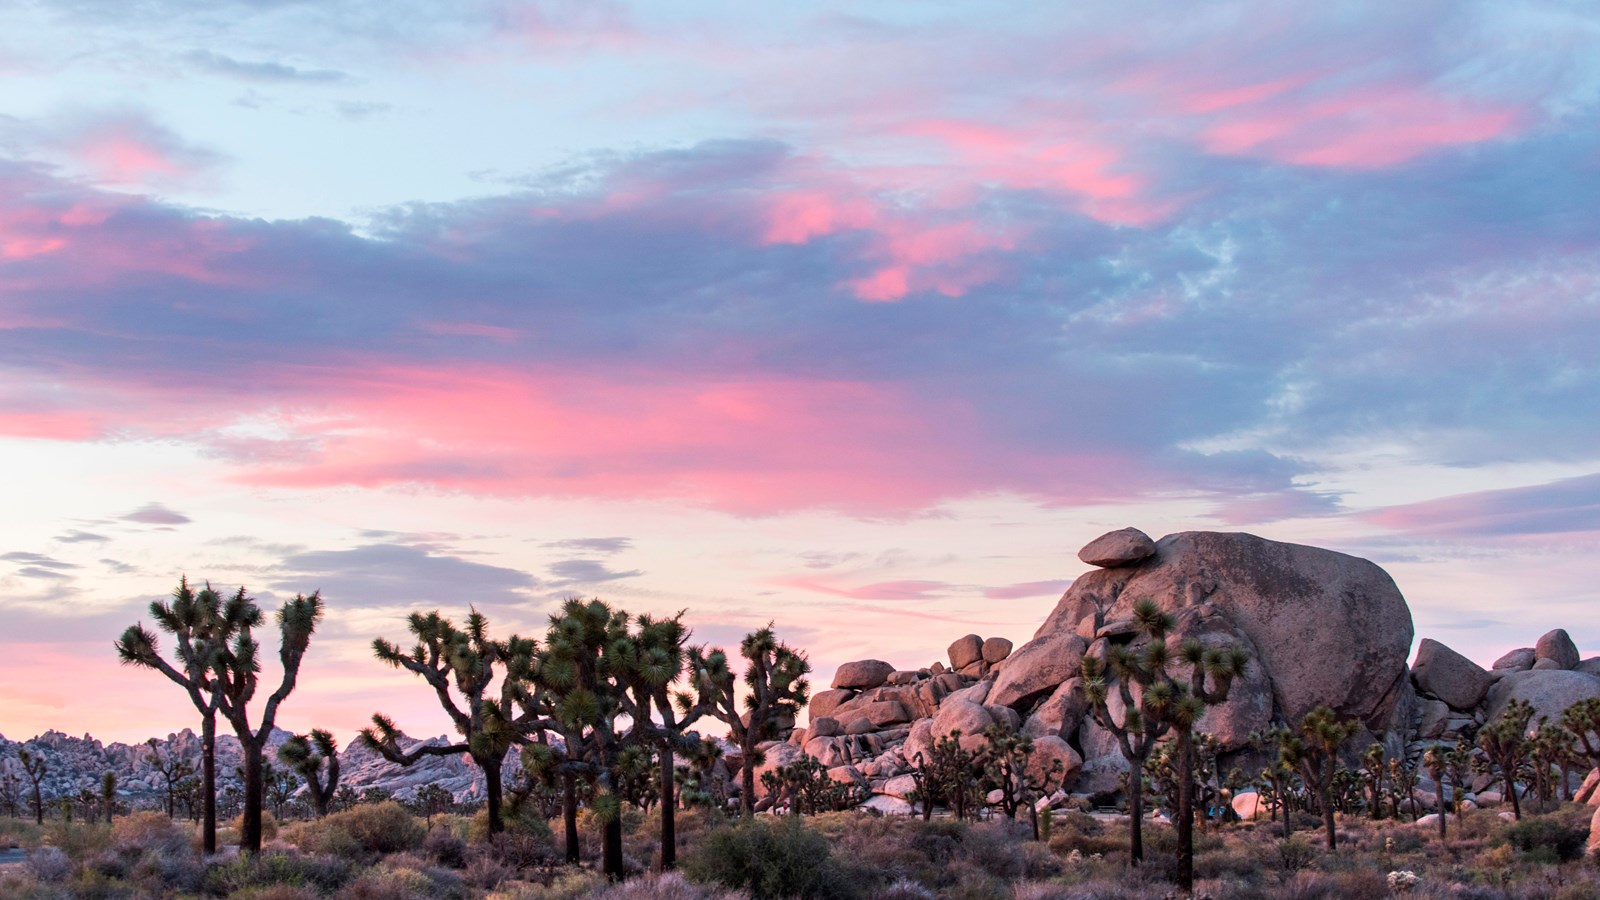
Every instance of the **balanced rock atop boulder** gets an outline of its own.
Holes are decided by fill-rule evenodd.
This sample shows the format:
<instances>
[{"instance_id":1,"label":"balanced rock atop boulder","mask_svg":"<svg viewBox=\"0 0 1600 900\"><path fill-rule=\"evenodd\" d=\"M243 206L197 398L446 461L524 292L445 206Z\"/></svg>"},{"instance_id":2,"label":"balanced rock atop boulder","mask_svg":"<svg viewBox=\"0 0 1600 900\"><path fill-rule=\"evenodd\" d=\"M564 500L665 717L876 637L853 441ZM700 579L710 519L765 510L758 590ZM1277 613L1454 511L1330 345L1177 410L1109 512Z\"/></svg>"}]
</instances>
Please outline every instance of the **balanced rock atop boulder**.
<instances>
[{"instance_id":1,"label":"balanced rock atop boulder","mask_svg":"<svg viewBox=\"0 0 1600 900\"><path fill-rule=\"evenodd\" d=\"M1372 562L1330 550L1272 541L1244 533L1184 532L1155 541L1155 553L1132 563L1088 572L1075 580L1035 637L1078 633L1086 617L1102 624L1131 618L1134 603L1147 597L1179 620L1173 637L1180 640L1196 632L1201 621L1214 617L1249 640L1271 691L1274 719L1293 722L1321 703L1343 716L1360 719L1376 733L1403 726L1390 720L1398 705L1408 716L1412 697L1407 665L1413 629L1409 608L1390 575ZM1016 650L1004 674L1028 648Z\"/></svg>"},{"instance_id":2,"label":"balanced rock atop boulder","mask_svg":"<svg viewBox=\"0 0 1600 900\"><path fill-rule=\"evenodd\" d=\"M862 690L880 687L886 683L890 675L896 671L895 667L889 663L881 660L862 660L842 664L836 672L832 684L833 689L853 689Z\"/></svg>"},{"instance_id":3,"label":"balanced rock atop boulder","mask_svg":"<svg viewBox=\"0 0 1600 900\"><path fill-rule=\"evenodd\" d=\"M1135 528L1129 527L1102 535L1083 547L1078 554L1079 559L1087 564L1104 568L1112 568L1131 564L1154 555L1156 548L1155 542L1143 532Z\"/></svg>"},{"instance_id":4,"label":"balanced rock atop boulder","mask_svg":"<svg viewBox=\"0 0 1600 900\"><path fill-rule=\"evenodd\" d=\"M1412 666L1412 676L1418 689L1437 698L1456 710L1470 710L1481 702L1494 680L1489 673L1473 662L1440 642L1425 637L1420 644L1416 660Z\"/></svg>"}]
</instances>

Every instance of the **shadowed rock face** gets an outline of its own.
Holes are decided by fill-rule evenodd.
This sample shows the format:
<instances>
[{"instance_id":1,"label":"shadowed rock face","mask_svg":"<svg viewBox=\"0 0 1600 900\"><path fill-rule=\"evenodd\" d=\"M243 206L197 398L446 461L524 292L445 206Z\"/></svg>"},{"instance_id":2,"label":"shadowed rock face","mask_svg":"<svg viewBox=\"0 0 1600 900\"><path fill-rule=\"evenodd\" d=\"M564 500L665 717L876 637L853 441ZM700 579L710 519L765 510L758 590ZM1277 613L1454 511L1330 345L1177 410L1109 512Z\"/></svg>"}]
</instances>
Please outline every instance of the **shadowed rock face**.
<instances>
[{"instance_id":1,"label":"shadowed rock face","mask_svg":"<svg viewBox=\"0 0 1600 900\"><path fill-rule=\"evenodd\" d=\"M1319 704L1327 704L1343 716L1360 719L1375 731L1383 731L1402 692L1397 687L1406 677L1413 630L1409 609L1390 576L1370 561L1323 549L1267 540L1244 533L1186 532L1161 538L1152 556L1127 565L1088 572L1071 586L1035 637L1076 632L1087 616L1106 623L1129 617L1135 602L1147 597L1178 617L1177 638L1196 633L1202 621L1220 617L1226 625L1209 624L1206 630L1214 634L1231 627L1250 640L1271 689L1274 716L1292 722Z\"/></svg>"}]
</instances>

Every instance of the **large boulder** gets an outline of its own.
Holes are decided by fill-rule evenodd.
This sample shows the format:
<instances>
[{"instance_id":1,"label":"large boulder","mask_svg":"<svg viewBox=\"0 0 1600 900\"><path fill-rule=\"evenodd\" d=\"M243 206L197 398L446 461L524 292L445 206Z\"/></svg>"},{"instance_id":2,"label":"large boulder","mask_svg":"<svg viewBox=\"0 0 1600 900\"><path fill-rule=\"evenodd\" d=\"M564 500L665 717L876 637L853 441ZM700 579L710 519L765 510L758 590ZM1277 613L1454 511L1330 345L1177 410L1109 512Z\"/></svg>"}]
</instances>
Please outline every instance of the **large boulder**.
<instances>
[{"instance_id":1,"label":"large boulder","mask_svg":"<svg viewBox=\"0 0 1600 900\"><path fill-rule=\"evenodd\" d=\"M1147 597L1182 620L1207 605L1253 642L1257 659L1271 685L1274 718L1294 722L1314 707L1325 703L1342 716L1360 719L1374 729L1387 728L1396 705L1403 697L1413 630L1409 609L1390 576L1372 562L1325 549L1272 541L1244 533L1186 532L1161 538L1153 555L1128 565L1093 570L1077 578L1036 635L1075 634L1086 616L1109 622L1129 618L1135 601ZM1007 664L1001 678L1012 674L1022 647Z\"/></svg>"},{"instance_id":2,"label":"large boulder","mask_svg":"<svg viewBox=\"0 0 1600 900\"><path fill-rule=\"evenodd\" d=\"M1110 568L1132 564L1156 554L1156 546L1149 536L1135 528L1129 527L1101 535L1079 550L1078 557L1083 562L1096 567Z\"/></svg>"},{"instance_id":3,"label":"large boulder","mask_svg":"<svg viewBox=\"0 0 1600 900\"><path fill-rule=\"evenodd\" d=\"M1033 740L1034 751L1027 761L1027 774L1038 783L1046 783L1052 788L1075 784L1083 766L1082 756L1059 736L1045 736Z\"/></svg>"},{"instance_id":4,"label":"large boulder","mask_svg":"<svg viewBox=\"0 0 1600 900\"><path fill-rule=\"evenodd\" d=\"M1481 702L1493 681L1488 672L1469 659L1443 644L1430 638L1424 638L1420 643L1417 656L1411 670L1413 679L1419 689L1460 710L1470 710Z\"/></svg>"},{"instance_id":5,"label":"large boulder","mask_svg":"<svg viewBox=\"0 0 1600 900\"><path fill-rule=\"evenodd\" d=\"M969 701L951 698L941 706L939 713L932 721L933 736L937 738L946 737L958 730L965 735L979 734L994 721L990 713L981 705Z\"/></svg>"},{"instance_id":6,"label":"large boulder","mask_svg":"<svg viewBox=\"0 0 1600 900\"><path fill-rule=\"evenodd\" d=\"M845 663L837 670L832 683L833 689L855 689L864 690L882 686L895 670L894 666L884 661L872 659Z\"/></svg>"},{"instance_id":7,"label":"large boulder","mask_svg":"<svg viewBox=\"0 0 1600 900\"><path fill-rule=\"evenodd\" d=\"M1494 662L1492 666L1493 670L1527 671L1533 668L1536 660L1536 648L1518 648L1505 654Z\"/></svg>"},{"instance_id":8,"label":"large boulder","mask_svg":"<svg viewBox=\"0 0 1600 900\"><path fill-rule=\"evenodd\" d=\"M1580 657L1577 647L1565 629L1554 629L1539 638L1535 647L1535 666L1544 661L1549 661L1562 670L1576 669L1580 662Z\"/></svg>"},{"instance_id":9,"label":"large boulder","mask_svg":"<svg viewBox=\"0 0 1600 900\"><path fill-rule=\"evenodd\" d=\"M840 690L836 689L818 692L810 700L807 707L810 717L814 720L820 717L830 716L840 706L850 701L856 696L856 692L852 690Z\"/></svg>"},{"instance_id":10,"label":"large boulder","mask_svg":"<svg viewBox=\"0 0 1600 900\"><path fill-rule=\"evenodd\" d=\"M951 669L958 672L969 665L981 661L983 657L983 638L976 634L969 634L959 638L948 647L947 653Z\"/></svg>"},{"instance_id":11,"label":"large boulder","mask_svg":"<svg viewBox=\"0 0 1600 900\"><path fill-rule=\"evenodd\" d=\"M824 738L808 743L808 749L804 750L786 742L765 742L758 745L757 749L762 755L762 761L755 767L754 776L756 794L758 798L765 796L766 792L762 785L762 776L798 760L803 755L818 755L809 751L810 745L835 740L830 738ZM838 764L828 759L822 759L824 765Z\"/></svg>"},{"instance_id":12,"label":"large boulder","mask_svg":"<svg viewBox=\"0 0 1600 900\"><path fill-rule=\"evenodd\" d=\"M1000 637L990 637L982 643L982 657L984 661L992 665L1007 659L1013 648L1013 643L1008 639Z\"/></svg>"},{"instance_id":13,"label":"large boulder","mask_svg":"<svg viewBox=\"0 0 1600 900\"><path fill-rule=\"evenodd\" d=\"M1592 697L1600 696L1600 677L1574 671L1547 669L1515 672L1502 678L1489 692L1487 718L1488 723L1497 722L1511 701L1515 699L1527 701L1533 706L1533 714L1529 724L1530 729L1538 727L1541 718L1557 724L1567 708L1576 702Z\"/></svg>"},{"instance_id":14,"label":"large boulder","mask_svg":"<svg viewBox=\"0 0 1600 900\"><path fill-rule=\"evenodd\" d=\"M1087 643L1073 632L1062 632L1037 637L1013 652L989 689L986 704L1013 707L1030 703L1053 692L1063 683L1078 674Z\"/></svg>"},{"instance_id":15,"label":"large boulder","mask_svg":"<svg viewBox=\"0 0 1600 900\"><path fill-rule=\"evenodd\" d=\"M1067 736L1075 734L1088 709L1088 703L1080 688L1080 679L1072 678L1061 684L1045 701L1038 705L1025 721L1022 729L1025 734L1036 738L1048 735Z\"/></svg>"}]
</instances>

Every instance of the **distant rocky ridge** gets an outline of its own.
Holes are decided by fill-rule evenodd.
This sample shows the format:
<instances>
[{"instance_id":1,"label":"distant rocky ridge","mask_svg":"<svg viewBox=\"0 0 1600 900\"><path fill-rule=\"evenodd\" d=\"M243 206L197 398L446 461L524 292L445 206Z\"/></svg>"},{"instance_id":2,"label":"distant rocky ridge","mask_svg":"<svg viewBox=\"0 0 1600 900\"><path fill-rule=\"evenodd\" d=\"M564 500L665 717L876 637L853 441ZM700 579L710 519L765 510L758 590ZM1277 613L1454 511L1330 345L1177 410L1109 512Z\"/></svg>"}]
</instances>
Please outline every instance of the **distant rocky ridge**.
<instances>
[{"instance_id":1,"label":"distant rocky ridge","mask_svg":"<svg viewBox=\"0 0 1600 900\"><path fill-rule=\"evenodd\" d=\"M46 797L76 796L83 788L97 792L104 773L113 772L117 777L119 801L135 807L153 807L165 802L165 781L149 760L149 748L147 744L102 743L91 736L75 737L54 730L22 743L0 736L0 775L9 772L24 777L15 750L25 745L46 759L47 771L41 787ZM407 800L422 786L436 783L450 792L459 803L484 799L486 785L479 769L463 756L428 756L409 767L397 766L353 740L339 752L342 773L340 783L358 792L379 787ZM237 738L230 734L218 734L216 767L219 791L240 783L235 774L243 758ZM201 760L201 738L189 728L157 740L159 747L191 762L198 772ZM275 729L269 741L268 759L276 763L276 748L292 736L287 730ZM401 747L408 750L420 743L447 743L443 736L424 741L402 736ZM521 768L514 753L508 755L506 772L514 776Z\"/></svg>"}]
</instances>

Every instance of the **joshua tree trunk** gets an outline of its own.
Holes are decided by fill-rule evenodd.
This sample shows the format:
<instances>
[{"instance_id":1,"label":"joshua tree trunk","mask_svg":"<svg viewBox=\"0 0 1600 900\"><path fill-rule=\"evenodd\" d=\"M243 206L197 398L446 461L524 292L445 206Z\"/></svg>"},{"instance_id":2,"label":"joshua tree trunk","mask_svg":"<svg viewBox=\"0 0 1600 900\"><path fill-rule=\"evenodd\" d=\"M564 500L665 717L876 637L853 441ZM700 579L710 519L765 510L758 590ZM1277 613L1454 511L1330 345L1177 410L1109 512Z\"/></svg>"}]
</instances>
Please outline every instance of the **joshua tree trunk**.
<instances>
[{"instance_id":1,"label":"joshua tree trunk","mask_svg":"<svg viewBox=\"0 0 1600 900\"><path fill-rule=\"evenodd\" d=\"M676 801L674 759L674 752L670 741L664 744L660 752L661 836L661 870L666 871L676 867L676 840L675 821Z\"/></svg>"},{"instance_id":2,"label":"joshua tree trunk","mask_svg":"<svg viewBox=\"0 0 1600 900\"><path fill-rule=\"evenodd\" d=\"M1143 797L1142 772L1130 771L1129 778L1130 842L1130 863L1135 866L1140 865L1143 859L1142 839Z\"/></svg>"},{"instance_id":3,"label":"joshua tree trunk","mask_svg":"<svg viewBox=\"0 0 1600 900\"><path fill-rule=\"evenodd\" d=\"M1506 791L1513 805L1514 819L1520 821L1521 816L1520 801L1517 793L1516 786L1512 772L1508 771L1505 774L1504 780Z\"/></svg>"},{"instance_id":4,"label":"joshua tree trunk","mask_svg":"<svg viewBox=\"0 0 1600 900\"><path fill-rule=\"evenodd\" d=\"M263 756L262 747L254 740L241 740L245 783L243 818L241 826L240 841L241 853L259 853L262 839L261 819L263 807L264 791L262 765Z\"/></svg>"},{"instance_id":5,"label":"joshua tree trunk","mask_svg":"<svg viewBox=\"0 0 1600 900\"><path fill-rule=\"evenodd\" d=\"M747 729L745 739L741 741L741 806L742 814L747 820L753 817L755 809L755 769L753 729Z\"/></svg>"},{"instance_id":6,"label":"joshua tree trunk","mask_svg":"<svg viewBox=\"0 0 1600 900\"><path fill-rule=\"evenodd\" d=\"M1177 880L1180 891L1191 894L1193 885L1194 782L1193 775L1193 737L1187 728L1179 728L1177 736L1178 771L1178 800L1176 814L1176 822L1178 842L1178 863Z\"/></svg>"},{"instance_id":7,"label":"joshua tree trunk","mask_svg":"<svg viewBox=\"0 0 1600 900\"><path fill-rule=\"evenodd\" d=\"M216 785L215 752L216 723L214 713L204 717L202 725L203 767L203 850L206 855L213 855L217 852L216 833Z\"/></svg>"},{"instance_id":8,"label":"joshua tree trunk","mask_svg":"<svg viewBox=\"0 0 1600 900\"><path fill-rule=\"evenodd\" d=\"M1443 783L1440 782L1435 785L1438 789L1437 800L1438 830L1441 841L1445 840L1447 836L1447 820L1446 803Z\"/></svg>"},{"instance_id":9,"label":"joshua tree trunk","mask_svg":"<svg viewBox=\"0 0 1600 900\"><path fill-rule=\"evenodd\" d=\"M1333 763L1331 759L1327 764L1328 773L1320 788L1320 799L1321 811L1325 829L1327 845L1330 850L1336 849L1336 837L1334 811L1331 795L1331 780Z\"/></svg>"},{"instance_id":10,"label":"joshua tree trunk","mask_svg":"<svg viewBox=\"0 0 1600 900\"><path fill-rule=\"evenodd\" d=\"M505 831L502 815L502 771L503 759L484 756L473 758L483 773L486 780L487 803L490 836Z\"/></svg>"},{"instance_id":11,"label":"joshua tree trunk","mask_svg":"<svg viewBox=\"0 0 1600 900\"><path fill-rule=\"evenodd\" d=\"M576 819L577 808L576 777L572 772L563 773L563 811L565 846L565 862L575 866L581 862L580 845Z\"/></svg>"}]
</instances>

